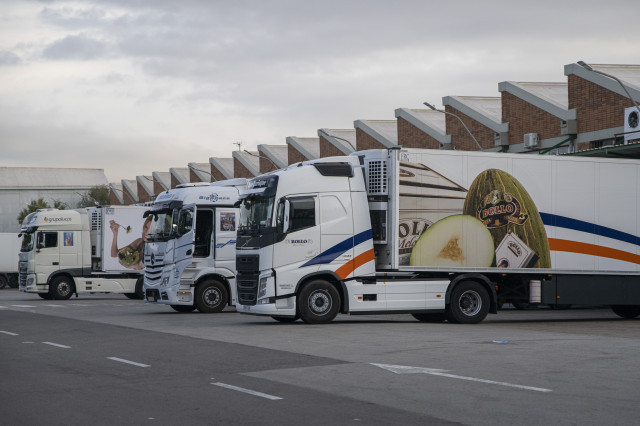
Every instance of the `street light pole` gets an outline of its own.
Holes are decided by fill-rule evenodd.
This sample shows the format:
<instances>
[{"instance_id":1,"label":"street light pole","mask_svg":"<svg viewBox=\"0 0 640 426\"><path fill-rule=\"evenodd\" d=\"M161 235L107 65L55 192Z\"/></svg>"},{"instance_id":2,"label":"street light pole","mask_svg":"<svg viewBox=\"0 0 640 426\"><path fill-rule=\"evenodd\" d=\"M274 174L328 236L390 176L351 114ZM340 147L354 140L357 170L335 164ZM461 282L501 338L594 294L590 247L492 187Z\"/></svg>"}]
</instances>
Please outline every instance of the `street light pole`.
<instances>
[{"instance_id":1,"label":"street light pole","mask_svg":"<svg viewBox=\"0 0 640 426\"><path fill-rule=\"evenodd\" d=\"M640 114L640 107L633 97L631 95L621 80L614 76L594 69L589 65L583 61L578 61L577 64L589 71L606 76L613 79L618 82L618 83L623 89L627 95L631 100Z\"/></svg>"},{"instance_id":2,"label":"street light pole","mask_svg":"<svg viewBox=\"0 0 640 426\"><path fill-rule=\"evenodd\" d=\"M276 170L278 170L279 169L277 165L270 159L267 157L249 152L248 150L244 150L244 152L252 156L265 159L271 163L272 165L269 171L268 172L272 171L274 166L275 166Z\"/></svg>"},{"instance_id":3,"label":"street light pole","mask_svg":"<svg viewBox=\"0 0 640 426\"><path fill-rule=\"evenodd\" d=\"M353 147L354 152L357 151L356 147L354 147L350 141L344 138L333 135L330 134L323 129L319 129L320 132L329 137L330 137L347 142L352 149Z\"/></svg>"},{"instance_id":4,"label":"street light pole","mask_svg":"<svg viewBox=\"0 0 640 426\"><path fill-rule=\"evenodd\" d=\"M464 128L471 137L481 152L483 149L471 132L459 116L450 112L448 112L444 110L437 109L432 105L427 102L423 102L424 106L425 105L432 110L440 112L444 114L450 115L458 119Z\"/></svg>"}]
</instances>

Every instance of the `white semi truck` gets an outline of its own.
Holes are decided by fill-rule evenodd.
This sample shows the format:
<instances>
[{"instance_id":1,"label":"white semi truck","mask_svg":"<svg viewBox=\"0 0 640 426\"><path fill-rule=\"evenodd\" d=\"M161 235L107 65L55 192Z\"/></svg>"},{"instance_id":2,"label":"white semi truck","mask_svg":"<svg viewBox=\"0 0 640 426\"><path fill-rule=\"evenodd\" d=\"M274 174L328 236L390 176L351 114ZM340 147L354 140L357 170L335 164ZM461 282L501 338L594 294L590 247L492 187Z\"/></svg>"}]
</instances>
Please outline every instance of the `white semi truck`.
<instances>
[{"instance_id":1,"label":"white semi truck","mask_svg":"<svg viewBox=\"0 0 640 426\"><path fill-rule=\"evenodd\" d=\"M284 322L301 318L308 323L329 323L339 312L354 314L409 313L421 321L480 322L503 302L542 304L553 306L582 305L609 305L620 317L633 318L640 314L640 162L634 160L413 149L365 150L348 156L325 158L304 162L250 180L241 203L237 249L238 312L269 316Z\"/></svg>"},{"instance_id":2,"label":"white semi truck","mask_svg":"<svg viewBox=\"0 0 640 426\"><path fill-rule=\"evenodd\" d=\"M204 313L221 312L227 305L234 306L236 302L235 263L236 224L239 209L233 205L238 203L240 189L246 186L246 179L234 179L225 181L210 183L186 184L159 194L151 208L144 215L152 220L145 252L145 298L147 302L170 305L177 312L190 312L196 309Z\"/></svg>"},{"instance_id":3,"label":"white semi truck","mask_svg":"<svg viewBox=\"0 0 640 426\"><path fill-rule=\"evenodd\" d=\"M21 242L18 236L18 233L0 233L0 289L7 287L18 287L18 254Z\"/></svg>"},{"instance_id":4,"label":"white semi truck","mask_svg":"<svg viewBox=\"0 0 640 426\"><path fill-rule=\"evenodd\" d=\"M142 256L149 223L143 220L144 206L102 206L73 210L43 209L30 214L24 219L21 230L22 242L19 254L19 291L37 294L44 299L63 300L82 293L121 293L130 298L142 299L143 269Z\"/></svg>"}]
</instances>

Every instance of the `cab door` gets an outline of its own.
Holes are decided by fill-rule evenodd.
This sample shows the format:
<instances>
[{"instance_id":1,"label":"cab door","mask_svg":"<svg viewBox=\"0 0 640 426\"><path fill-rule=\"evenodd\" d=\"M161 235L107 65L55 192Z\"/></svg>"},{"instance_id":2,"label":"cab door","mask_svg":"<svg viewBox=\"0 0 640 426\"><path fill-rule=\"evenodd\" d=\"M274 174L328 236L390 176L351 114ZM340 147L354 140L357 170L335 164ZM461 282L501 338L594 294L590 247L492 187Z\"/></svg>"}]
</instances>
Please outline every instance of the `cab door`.
<instances>
[{"instance_id":1,"label":"cab door","mask_svg":"<svg viewBox=\"0 0 640 426\"><path fill-rule=\"evenodd\" d=\"M320 253L320 232L318 208L318 197L314 194L298 195L281 199L278 206L277 215L277 235L278 243L274 245L273 264L278 274L279 285L295 285L302 276L319 269L322 260L317 258Z\"/></svg>"},{"instance_id":2,"label":"cab door","mask_svg":"<svg viewBox=\"0 0 640 426\"><path fill-rule=\"evenodd\" d=\"M37 283L41 284L45 284L52 273L60 269L59 231L39 231L36 236L35 261L35 266L37 278Z\"/></svg>"},{"instance_id":3,"label":"cab door","mask_svg":"<svg viewBox=\"0 0 640 426\"><path fill-rule=\"evenodd\" d=\"M216 219L215 224L214 238L215 246L215 258L217 267L226 267L233 271L235 270L236 246L236 223L239 210L232 208L217 208L215 214Z\"/></svg>"},{"instance_id":4,"label":"cab door","mask_svg":"<svg viewBox=\"0 0 640 426\"><path fill-rule=\"evenodd\" d=\"M178 213L178 216L174 224L174 232L176 236L175 241L175 252L174 259L176 266L180 272L188 265L191 264L194 252L194 225L196 222L196 209L195 204L185 205Z\"/></svg>"}]
</instances>

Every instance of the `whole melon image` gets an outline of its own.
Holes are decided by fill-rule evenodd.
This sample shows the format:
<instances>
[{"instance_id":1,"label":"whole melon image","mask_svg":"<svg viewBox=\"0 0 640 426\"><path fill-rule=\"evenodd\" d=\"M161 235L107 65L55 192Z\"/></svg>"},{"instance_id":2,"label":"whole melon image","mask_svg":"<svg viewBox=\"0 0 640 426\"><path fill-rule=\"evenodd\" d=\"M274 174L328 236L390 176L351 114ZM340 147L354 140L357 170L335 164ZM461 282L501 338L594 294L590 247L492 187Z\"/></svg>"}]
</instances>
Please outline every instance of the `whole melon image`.
<instances>
[{"instance_id":1,"label":"whole melon image","mask_svg":"<svg viewBox=\"0 0 640 426\"><path fill-rule=\"evenodd\" d=\"M495 169L488 169L478 175L469 188L463 209L463 214L474 217L484 224L490 233L497 248L496 255L496 266L524 268L551 268L548 238L542 220L535 204L530 196L518 180L504 171ZM512 259L520 257L521 263L517 263ZM529 252L530 256L521 256L524 252Z\"/></svg>"},{"instance_id":2,"label":"whole melon image","mask_svg":"<svg viewBox=\"0 0 640 426\"><path fill-rule=\"evenodd\" d=\"M495 246L491 234L481 221L470 215L452 215L438 221L428 228L419 238L412 250L409 265L414 266L459 267L491 267L493 262Z\"/></svg>"}]
</instances>

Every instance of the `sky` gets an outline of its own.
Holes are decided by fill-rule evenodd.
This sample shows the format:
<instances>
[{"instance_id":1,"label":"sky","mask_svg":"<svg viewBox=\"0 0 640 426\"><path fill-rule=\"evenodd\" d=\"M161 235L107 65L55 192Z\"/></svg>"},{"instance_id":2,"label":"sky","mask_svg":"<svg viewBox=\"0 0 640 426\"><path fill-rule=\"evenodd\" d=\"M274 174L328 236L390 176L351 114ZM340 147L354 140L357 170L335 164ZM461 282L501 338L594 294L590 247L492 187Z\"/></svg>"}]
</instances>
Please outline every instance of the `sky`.
<instances>
[{"instance_id":1,"label":"sky","mask_svg":"<svg viewBox=\"0 0 640 426\"><path fill-rule=\"evenodd\" d=\"M94 1L0 0L0 167L102 168L110 183L186 166L189 162L208 163L210 157L230 157L238 141L243 149L254 150L258 144L285 145L287 136L316 137L318 128L353 129L353 121L394 119L396 108L423 108L424 100L441 107L444 96L499 96L499 81L542 82L566 82L563 66L581 60L593 64L640 64L640 4L637 0L581 1L482 1L274 0L98 0Z\"/></svg>"}]
</instances>

